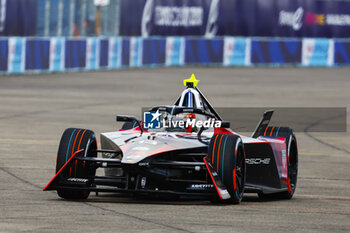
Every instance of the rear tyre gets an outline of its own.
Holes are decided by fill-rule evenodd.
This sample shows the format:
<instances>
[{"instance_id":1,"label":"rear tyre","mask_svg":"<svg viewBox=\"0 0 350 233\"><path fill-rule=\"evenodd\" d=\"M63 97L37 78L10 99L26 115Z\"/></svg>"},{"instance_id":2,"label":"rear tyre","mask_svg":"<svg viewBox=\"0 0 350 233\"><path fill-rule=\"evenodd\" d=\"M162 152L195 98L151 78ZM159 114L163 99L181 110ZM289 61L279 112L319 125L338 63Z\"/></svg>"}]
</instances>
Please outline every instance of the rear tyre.
<instances>
[{"instance_id":1,"label":"rear tyre","mask_svg":"<svg viewBox=\"0 0 350 233\"><path fill-rule=\"evenodd\" d=\"M286 137L286 145L288 153L288 176L289 182L288 186L288 191L284 192L270 194L266 194L260 193L258 194L261 199L291 199L295 192L297 182L298 166L298 154L297 143L296 138L294 132L291 128L287 127L268 127L266 131L265 136L270 136L271 134L275 137ZM263 136L265 135L260 135Z\"/></svg>"},{"instance_id":2,"label":"rear tyre","mask_svg":"<svg viewBox=\"0 0 350 233\"><path fill-rule=\"evenodd\" d=\"M214 168L217 172L223 183L231 196L230 200L224 201L217 199L211 201L217 203L219 202L238 204L240 203L243 197L246 177L246 169L245 156L243 144L242 139L238 135L224 134L220 134L214 136L210 141L208 154L212 164Z\"/></svg>"},{"instance_id":3,"label":"rear tyre","mask_svg":"<svg viewBox=\"0 0 350 233\"><path fill-rule=\"evenodd\" d=\"M75 152L81 149L85 149L81 153L86 157L96 157L97 155L96 148L97 150L97 144L95 136L93 132L89 130L85 129L68 128L62 135L58 150L56 166L56 174ZM63 171L60 175L64 179L71 177L84 178L88 178L95 175L95 169L91 167L86 166L85 162L77 161L72 163L67 171ZM60 197L67 199L86 199L89 195L89 191L57 189L57 192Z\"/></svg>"}]
</instances>

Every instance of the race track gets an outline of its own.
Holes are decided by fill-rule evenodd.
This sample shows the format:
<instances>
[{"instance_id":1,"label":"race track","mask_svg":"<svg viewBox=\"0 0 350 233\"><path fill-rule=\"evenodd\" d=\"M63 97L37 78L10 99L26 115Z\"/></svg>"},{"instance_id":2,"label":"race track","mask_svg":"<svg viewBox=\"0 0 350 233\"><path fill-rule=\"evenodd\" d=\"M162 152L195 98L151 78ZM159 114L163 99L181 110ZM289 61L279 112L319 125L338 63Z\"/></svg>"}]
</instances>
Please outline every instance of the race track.
<instances>
[{"instance_id":1,"label":"race track","mask_svg":"<svg viewBox=\"0 0 350 233\"><path fill-rule=\"evenodd\" d=\"M350 232L350 133L297 133L299 148L299 174L296 194L291 201L260 201L256 195L247 195L241 205L216 205L206 201L167 201L129 198L111 194L90 195L87 201L65 201L59 198L55 192L42 192L43 188L54 175L57 149L61 135L65 128L74 127L89 128L97 134L117 129L118 125L115 121L115 114L133 114L139 116L141 107L153 105L172 104L183 90L182 80L194 72L200 81L199 87L215 107L346 107L350 110L350 81L348 68L163 68L159 69L132 70L17 76L0 76L0 232L187 232Z\"/></svg>"}]
</instances>

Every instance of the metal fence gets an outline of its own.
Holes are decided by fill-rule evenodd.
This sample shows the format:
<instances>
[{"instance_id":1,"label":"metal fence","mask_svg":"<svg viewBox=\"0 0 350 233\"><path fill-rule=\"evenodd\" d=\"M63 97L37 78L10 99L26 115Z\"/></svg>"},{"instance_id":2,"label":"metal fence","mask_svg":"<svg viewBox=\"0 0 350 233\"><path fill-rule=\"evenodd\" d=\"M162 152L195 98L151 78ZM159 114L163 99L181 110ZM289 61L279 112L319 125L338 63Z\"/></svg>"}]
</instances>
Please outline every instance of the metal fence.
<instances>
[{"instance_id":1,"label":"metal fence","mask_svg":"<svg viewBox=\"0 0 350 233\"><path fill-rule=\"evenodd\" d=\"M119 22L120 4L121 0L110 0L109 5L105 6L96 6L93 0L38 0L37 13L37 21L36 36L46 36L44 37L53 36L76 37L83 36L115 36L119 35Z\"/></svg>"}]
</instances>

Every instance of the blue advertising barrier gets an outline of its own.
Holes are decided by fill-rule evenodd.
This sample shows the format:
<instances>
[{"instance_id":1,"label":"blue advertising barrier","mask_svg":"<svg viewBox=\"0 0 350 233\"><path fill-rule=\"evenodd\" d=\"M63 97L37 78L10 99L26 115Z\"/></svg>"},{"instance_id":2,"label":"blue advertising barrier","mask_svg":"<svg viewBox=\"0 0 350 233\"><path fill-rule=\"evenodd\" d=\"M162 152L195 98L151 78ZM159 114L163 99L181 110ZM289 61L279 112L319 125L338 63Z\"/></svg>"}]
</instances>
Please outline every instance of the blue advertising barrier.
<instances>
[{"instance_id":1,"label":"blue advertising barrier","mask_svg":"<svg viewBox=\"0 0 350 233\"><path fill-rule=\"evenodd\" d=\"M132 67L141 67L142 65L142 38L136 37L132 38L130 38L130 42L129 59L129 66Z\"/></svg>"},{"instance_id":2,"label":"blue advertising barrier","mask_svg":"<svg viewBox=\"0 0 350 233\"><path fill-rule=\"evenodd\" d=\"M48 70L49 68L50 56L50 41L48 40L28 40L26 41L25 60L25 69L28 70Z\"/></svg>"},{"instance_id":3,"label":"blue advertising barrier","mask_svg":"<svg viewBox=\"0 0 350 233\"><path fill-rule=\"evenodd\" d=\"M0 71L7 71L8 67L8 41L6 40L0 40Z\"/></svg>"},{"instance_id":4,"label":"blue advertising barrier","mask_svg":"<svg viewBox=\"0 0 350 233\"><path fill-rule=\"evenodd\" d=\"M110 37L108 47L109 45L108 62L108 68L112 69L116 69L121 67L121 55L122 50L121 45L122 45L121 41L123 41L119 38L111 38Z\"/></svg>"},{"instance_id":5,"label":"blue advertising barrier","mask_svg":"<svg viewBox=\"0 0 350 233\"><path fill-rule=\"evenodd\" d=\"M166 49L165 53L166 57L166 65L169 66L179 66L184 65L184 60L185 42L185 38L183 37L167 37L166 40Z\"/></svg>"},{"instance_id":6,"label":"blue advertising barrier","mask_svg":"<svg viewBox=\"0 0 350 233\"><path fill-rule=\"evenodd\" d=\"M8 70L6 70L10 73L22 73L26 70L24 69L25 61L25 43L26 39L24 38L13 37L8 39L8 60Z\"/></svg>"},{"instance_id":7,"label":"blue advertising barrier","mask_svg":"<svg viewBox=\"0 0 350 233\"><path fill-rule=\"evenodd\" d=\"M243 66L245 65L248 66L251 64L250 56L251 46L251 39L249 38L243 38L225 37L224 40L223 62L223 65L228 66L236 65Z\"/></svg>"},{"instance_id":8,"label":"blue advertising barrier","mask_svg":"<svg viewBox=\"0 0 350 233\"><path fill-rule=\"evenodd\" d=\"M222 63L223 61L223 39L187 39L185 43L185 63L188 64L201 64Z\"/></svg>"},{"instance_id":9,"label":"blue advertising barrier","mask_svg":"<svg viewBox=\"0 0 350 233\"><path fill-rule=\"evenodd\" d=\"M50 41L50 71L53 72L64 71L65 66L64 65L65 58L64 54L65 50L65 39L61 38L51 38Z\"/></svg>"},{"instance_id":10,"label":"blue advertising barrier","mask_svg":"<svg viewBox=\"0 0 350 233\"><path fill-rule=\"evenodd\" d=\"M66 40L65 45L65 68L85 68L86 66L86 47L87 41L82 39L80 40Z\"/></svg>"},{"instance_id":11,"label":"blue advertising barrier","mask_svg":"<svg viewBox=\"0 0 350 233\"><path fill-rule=\"evenodd\" d=\"M109 50L108 47L109 41L106 39L102 40L100 40L100 57L99 66L102 67L107 67L108 65Z\"/></svg>"},{"instance_id":12,"label":"blue advertising barrier","mask_svg":"<svg viewBox=\"0 0 350 233\"><path fill-rule=\"evenodd\" d=\"M302 65L305 66L333 66L334 64L334 41L331 39L327 39L321 38L323 39L303 39L302 44Z\"/></svg>"},{"instance_id":13,"label":"blue advertising barrier","mask_svg":"<svg viewBox=\"0 0 350 233\"><path fill-rule=\"evenodd\" d=\"M350 65L350 41L345 42L343 41L336 41L334 45L335 54L334 59L334 63L340 65Z\"/></svg>"},{"instance_id":14,"label":"blue advertising barrier","mask_svg":"<svg viewBox=\"0 0 350 233\"><path fill-rule=\"evenodd\" d=\"M11 37L9 38L0 38L0 72L8 74L19 73L61 72L75 70L85 70L116 69L134 67L167 66L204 65L229 66L246 66L261 65L282 66L286 65L303 66L326 66L330 67L343 65L350 65L350 40L339 39L311 38L301 39L224 37L208 39L204 38L169 37L163 38L157 37L153 38L131 37L99 38L93 37L78 39L67 39L60 37L48 38L39 38Z\"/></svg>"},{"instance_id":15,"label":"blue advertising barrier","mask_svg":"<svg viewBox=\"0 0 350 233\"><path fill-rule=\"evenodd\" d=\"M255 64L279 64L277 65L286 64L297 64L301 62L301 53L302 45L300 40L290 40L282 41L277 39L267 40L259 40L253 39L251 46L251 62Z\"/></svg>"},{"instance_id":16,"label":"blue advertising barrier","mask_svg":"<svg viewBox=\"0 0 350 233\"><path fill-rule=\"evenodd\" d=\"M165 64L166 55L166 40L164 39L144 39L143 42L142 64L145 65L156 65Z\"/></svg>"},{"instance_id":17,"label":"blue advertising barrier","mask_svg":"<svg viewBox=\"0 0 350 233\"><path fill-rule=\"evenodd\" d=\"M124 66L129 66L130 62L130 40L125 38L123 38L121 42L121 66L126 67Z\"/></svg>"},{"instance_id":18,"label":"blue advertising barrier","mask_svg":"<svg viewBox=\"0 0 350 233\"><path fill-rule=\"evenodd\" d=\"M85 68L88 70L95 70L99 69L99 56L100 52L99 51L99 40L96 38L87 38L86 41L86 64Z\"/></svg>"}]
</instances>

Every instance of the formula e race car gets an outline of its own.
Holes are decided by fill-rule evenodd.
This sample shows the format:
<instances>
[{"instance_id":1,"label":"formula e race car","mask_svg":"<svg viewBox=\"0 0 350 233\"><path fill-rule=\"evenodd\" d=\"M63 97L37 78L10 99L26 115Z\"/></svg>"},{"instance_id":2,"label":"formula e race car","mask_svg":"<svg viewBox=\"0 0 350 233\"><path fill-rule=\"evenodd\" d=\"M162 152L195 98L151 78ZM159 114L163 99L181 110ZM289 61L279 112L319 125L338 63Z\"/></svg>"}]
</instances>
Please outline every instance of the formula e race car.
<instances>
[{"instance_id":1,"label":"formula e race car","mask_svg":"<svg viewBox=\"0 0 350 233\"><path fill-rule=\"evenodd\" d=\"M144 112L142 121L133 116L119 115L115 119L124 123L120 130L101 134L101 149L97 149L97 142L94 134L91 130L71 128L66 129L62 136L58 149L56 169L56 174L43 190L56 190L59 196L66 199L84 199L88 197L90 192L105 192L128 193L135 195L171 196L180 197L191 196L195 198L206 198L214 202L220 202L237 204L241 202L244 192L257 193L260 198L272 198L291 199L296 189L298 164L298 153L296 137L292 129L285 127L268 127L273 111L265 111L252 136L248 137L237 134L230 129L230 123L223 120L197 87L198 82L193 74L190 79L184 80L185 89L174 105L154 107ZM99 171L96 176L96 169L104 168L104 173Z\"/></svg>"}]
</instances>

